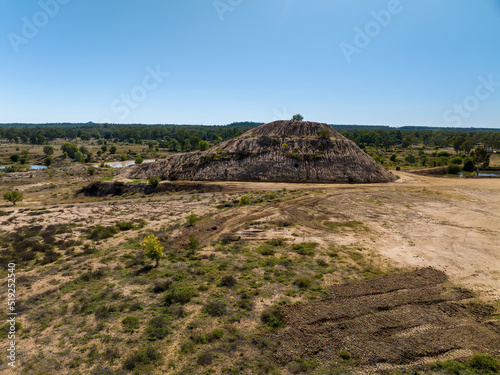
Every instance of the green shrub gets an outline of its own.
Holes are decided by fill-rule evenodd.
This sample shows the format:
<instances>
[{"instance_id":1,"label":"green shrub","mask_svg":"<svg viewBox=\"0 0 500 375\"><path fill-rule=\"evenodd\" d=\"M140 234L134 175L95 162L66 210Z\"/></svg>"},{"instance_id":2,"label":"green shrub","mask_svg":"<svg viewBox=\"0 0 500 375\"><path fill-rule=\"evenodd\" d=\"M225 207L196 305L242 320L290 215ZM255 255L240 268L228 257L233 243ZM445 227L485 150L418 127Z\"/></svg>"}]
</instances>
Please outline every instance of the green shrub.
<instances>
[{"instance_id":1,"label":"green shrub","mask_svg":"<svg viewBox=\"0 0 500 375\"><path fill-rule=\"evenodd\" d=\"M445 151L439 151L441 152L437 153L437 157L448 157L452 155L449 152Z\"/></svg>"},{"instance_id":2,"label":"green shrub","mask_svg":"<svg viewBox=\"0 0 500 375\"><path fill-rule=\"evenodd\" d=\"M463 161L461 157L457 156L455 157L453 157L450 161L452 164L461 165Z\"/></svg>"},{"instance_id":3,"label":"green shrub","mask_svg":"<svg viewBox=\"0 0 500 375\"><path fill-rule=\"evenodd\" d=\"M18 162L20 157L18 154L13 154L10 156L10 160L13 162Z\"/></svg>"},{"instance_id":4,"label":"green shrub","mask_svg":"<svg viewBox=\"0 0 500 375\"><path fill-rule=\"evenodd\" d=\"M96 174L97 170L95 167L89 167L88 170L87 169L89 175L92 176Z\"/></svg>"},{"instance_id":5,"label":"green shrub","mask_svg":"<svg viewBox=\"0 0 500 375\"><path fill-rule=\"evenodd\" d=\"M320 129L318 132L318 137L322 139L326 139L330 138L331 134L331 131L328 129Z\"/></svg>"},{"instance_id":6,"label":"green shrub","mask_svg":"<svg viewBox=\"0 0 500 375\"><path fill-rule=\"evenodd\" d=\"M279 246L284 246L285 244L285 239L281 238L274 238L265 242L268 243L270 245L278 247Z\"/></svg>"},{"instance_id":7,"label":"green shrub","mask_svg":"<svg viewBox=\"0 0 500 375\"><path fill-rule=\"evenodd\" d=\"M96 225L96 226L89 228L87 232L88 236L89 239L98 240L105 239L113 236L118 232L118 228L114 226L110 226L106 227L100 225Z\"/></svg>"},{"instance_id":8,"label":"green shrub","mask_svg":"<svg viewBox=\"0 0 500 375\"><path fill-rule=\"evenodd\" d=\"M163 316L158 316L153 318L149 321L145 332L148 337L148 340L152 341L157 340L161 340L169 334L169 322L167 318Z\"/></svg>"},{"instance_id":9,"label":"green shrub","mask_svg":"<svg viewBox=\"0 0 500 375\"><path fill-rule=\"evenodd\" d=\"M139 318L138 318L134 316L128 316L124 318L123 317L122 324L125 328L127 332L133 332L136 330L135 329L139 328L140 323Z\"/></svg>"},{"instance_id":10,"label":"green shrub","mask_svg":"<svg viewBox=\"0 0 500 375\"><path fill-rule=\"evenodd\" d=\"M311 278L305 276L301 276L294 281L294 285L298 286L301 289L305 289L309 288L312 284L312 282L313 282Z\"/></svg>"},{"instance_id":11,"label":"green shrub","mask_svg":"<svg viewBox=\"0 0 500 375\"><path fill-rule=\"evenodd\" d=\"M266 256L271 256L275 254L275 249L271 246L267 244L263 244L257 248L257 250L261 255Z\"/></svg>"},{"instance_id":12,"label":"green shrub","mask_svg":"<svg viewBox=\"0 0 500 375\"><path fill-rule=\"evenodd\" d=\"M223 277L218 285L222 287L233 287L236 283L236 279L231 275L227 275Z\"/></svg>"},{"instance_id":13,"label":"green shrub","mask_svg":"<svg viewBox=\"0 0 500 375\"><path fill-rule=\"evenodd\" d=\"M272 307L263 311L261 315L261 319L262 323L263 323L269 327L275 329L285 326L285 322L284 322L282 313L279 311L277 307Z\"/></svg>"},{"instance_id":14,"label":"green shrub","mask_svg":"<svg viewBox=\"0 0 500 375\"><path fill-rule=\"evenodd\" d=\"M459 174L461 170L460 166L455 164L449 164L447 167L447 173L450 174Z\"/></svg>"},{"instance_id":15,"label":"green shrub","mask_svg":"<svg viewBox=\"0 0 500 375\"><path fill-rule=\"evenodd\" d=\"M161 180L162 179L158 176L152 176L148 178L148 184L154 188L156 188L159 184Z\"/></svg>"},{"instance_id":16,"label":"green shrub","mask_svg":"<svg viewBox=\"0 0 500 375\"><path fill-rule=\"evenodd\" d=\"M240 198L239 203L241 205L248 205L252 202L250 202L250 198L246 195L244 195Z\"/></svg>"},{"instance_id":17,"label":"green shrub","mask_svg":"<svg viewBox=\"0 0 500 375\"><path fill-rule=\"evenodd\" d=\"M196 291L188 287L179 284L175 284L170 287L165 296L165 302L167 305L171 305L175 303L184 304L188 303L193 297L197 296Z\"/></svg>"},{"instance_id":18,"label":"green shrub","mask_svg":"<svg viewBox=\"0 0 500 375\"><path fill-rule=\"evenodd\" d=\"M306 256L314 256L315 254L314 249L316 248L317 244L318 243L300 243L298 244L294 244L292 245L292 249L298 253L298 254Z\"/></svg>"},{"instance_id":19,"label":"green shrub","mask_svg":"<svg viewBox=\"0 0 500 375\"><path fill-rule=\"evenodd\" d=\"M210 332L207 336L207 340L210 342L219 340L223 337L225 333L224 329L217 328Z\"/></svg>"},{"instance_id":20,"label":"green shrub","mask_svg":"<svg viewBox=\"0 0 500 375\"><path fill-rule=\"evenodd\" d=\"M473 172L474 170L474 162L472 158L468 157L464 159L463 164L463 170L469 172Z\"/></svg>"},{"instance_id":21,"label":"green shrub","mask_svg":"<svg viewBox=\"0 0 500 375\"><path fill-rule=\"evenodd\" d=\"M12 190L14 191L7 192L3 194L3 199L10 202L14 205L16 205L16 202L21 201L22 201L24 197L22 192L21 192L17 190Z\"/></svg>"},{"instance_id":22,"label":"green shrub","mask_svg":"<svg viewBox=\"0 0 500 375\"><path fill-rule=\"evenodd\" d=\"M190 216L189 214L186 218L186 220L190 226L194 226L198 220L198 216L192 211L191 210Z\"/></svg>"},{"instance_id":23,"label":"green shrub","mask_svg":"<svg viewBox=\"0 0 500 375\"><path fill-rule=\"evenodd\" d=\"M344 360L349 360L351 357L350 353L344 350L341 350L338 355L339 357L340 358Z\"/></svg>"},{"instance_id":24,"label":"green shrub","mask_svg":"<svg viewBox=\"0 0 500 375\"><path fill-rule=\"evenodd\" d=\"M499 371L500 367L497 359L488 354L482 353L478 353L473 355L469 362L469 366L477 370L483 370L495 373Z\"/></svg>"},{"instance_id":25,"label":"green shrub","mask_svg":"<svg viewBox=\"0 0 500 375\"><path fill-rule=\"evenodd\" d=\"M137 157L135 160L135 164L142 164L144 160L142 157Z\"/></svg>"},{"instance_id":26,"label":"green shrub","mask_svg":"<svg viewBox=\"0 0 500 375\"><path fill-rule=\"evenodd\" d=\"M212 300L214 301L208 301L203 308L203 311L214 317L217 316L223 316L226 312L226 308L223 302Z\"/></svg>"},{"instance_id":27,"label":"green shrub","mask_svg":"<svg viewBox=\"0 0 500 375\"><path fill-rule=\"evenodd\" d=\"M157 364L161 362L162 356L160 352L155 348L151 346L146 347L141 349L127 358L124 362L123 367L127 370L133 370L139 368L143 366L153 364L151 365Z\"/></svg>"},{"instance_id":28,"label":"green shrub","mask_svg":"<svg viewBox=\"0 0 500 375\"><path fill-rule=\"evenodd\" d=\"M118 222L114 224L116 225L116 227L121 231L125 231L129 230L134 229L134 225L133 222Z\"/></svg>"},{"instance_id":29,"label":"green shrub","mask_svg":"<svg viewBox=\"0 0 500 375\"><path fill-rule=\"evenodd\" d=\"M394 153L393 153L390 158L390 161L395 162L397 161L397 155Z\"/></svg>"}]
</instances>

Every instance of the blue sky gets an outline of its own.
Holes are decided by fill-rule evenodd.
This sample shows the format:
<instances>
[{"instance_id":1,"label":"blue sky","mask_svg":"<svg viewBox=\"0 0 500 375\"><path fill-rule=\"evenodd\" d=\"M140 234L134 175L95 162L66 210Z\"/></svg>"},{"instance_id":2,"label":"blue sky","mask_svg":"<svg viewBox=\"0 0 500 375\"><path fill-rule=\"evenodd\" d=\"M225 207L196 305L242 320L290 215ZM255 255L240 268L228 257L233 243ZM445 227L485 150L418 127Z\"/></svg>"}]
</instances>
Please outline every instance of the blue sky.
<instances>
[{"instance_id":1,"label":"blue sky","mask_svg":"<svg viewBox=\"0 0 500 375\"><path fill-rule=\"evenodd\" d=\"M225 124L235 121L267 122L301 113L307 120L339 124L358 124L500 127L500 0L341 0L40 0L0 0L0 122L76 122Z\"/></svg>"}]
</instances>

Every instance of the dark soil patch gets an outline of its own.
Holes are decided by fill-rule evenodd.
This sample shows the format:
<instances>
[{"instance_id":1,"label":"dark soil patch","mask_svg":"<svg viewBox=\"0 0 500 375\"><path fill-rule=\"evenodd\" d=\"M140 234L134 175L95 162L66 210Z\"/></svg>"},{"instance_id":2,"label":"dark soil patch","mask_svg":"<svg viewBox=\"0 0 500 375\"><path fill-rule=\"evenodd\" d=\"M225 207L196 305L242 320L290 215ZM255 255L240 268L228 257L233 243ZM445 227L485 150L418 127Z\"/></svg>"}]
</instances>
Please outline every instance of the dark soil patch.
<instances>
[{"instance_id":1,"label":"dark soil patch","mask_svg":"<svg viewBox=\"0 0 500 375\"><path fill-rule=\"evenodd\" d=\"M142 193L147 194L167 192L193 192L197 193L214 192L220 192L224 190L220 185L184 182L160 183L156 188L148 184L128 184L121 182L95 181L79 190L76 194L83 194L86 196L100 197L107 196L120 196L129 193Z\"/></svg>"},{"instance_id":2,"label":"dark soil patch","mask_svg":"<svg viewBox=\"0 0 500 375\"><path fill-rule=\"evenodd\" d=\"M418 361L424 359L431 361L437 356L467 350L474 352L487 352L497 355L500 351L500 335L485 324L495 309L470 302L472 292L451 285L443 272L427 268L405 274L336 286L331 291L329 297L317 302L282 307L280 311L287 326L276 334L277 349L274 356L284 366L300 358L325 363L343 362L338 353L349 353L351 360L362 367L370 367L372 373L381 365L385 368L411 367Z\"/></svg>"}]
</instances>

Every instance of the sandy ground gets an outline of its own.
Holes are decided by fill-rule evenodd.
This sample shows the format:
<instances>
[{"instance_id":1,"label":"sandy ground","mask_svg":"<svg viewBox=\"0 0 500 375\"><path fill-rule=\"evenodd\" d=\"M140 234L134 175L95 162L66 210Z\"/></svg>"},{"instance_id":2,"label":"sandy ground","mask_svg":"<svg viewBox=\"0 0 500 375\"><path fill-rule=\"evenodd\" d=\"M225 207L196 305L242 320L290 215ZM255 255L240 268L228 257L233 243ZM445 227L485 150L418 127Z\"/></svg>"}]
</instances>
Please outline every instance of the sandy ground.
<instances>
[{"instance_id":1,"label":"sandy ground","mask_svg":"<svg viewBox=\"0 0 500 375\"><path fill-rule=\"evenodd\" d=\"M250 191L293 189L303 190L310 193L306 199L300 198L294 201L265 206L265 210L254 206L236 208L229 212L221 212L212 206L225 193L213 193L198 194L199 201L186 194L158 195L153 198L90 201L40 206L40 196L28 197L15 208L6 205L1 209L17 212L16 218L0 224L3 230L7 231L40 219L47 224L52 224L77 221L84 225L111 224L119 220L128 220L146 218L151 229L158 230L161 226L183 218L191 209L198 214L235 217L222 231L234 231L234 225L243 222L252 214L265 218L287 216L293 221L302 217L303 226L299 232L303 239L347 245L362 246L386 258L396 266L411 268L430 266L445 271L452 281L482 292L482 296L491 299L500 299L500 179L469 179L424 177L397 171L400 179L394 183L362 185L334 184L297 184L275 183L219 182L213 184L221 185L226 193L232 194ZM355 220L360 222L369 230L365 231L340 231L328 233L309 224L310 220ZM49 213L35 217L27 216L20 211L27 208L34 209L38 206L46 208ZM19 189L27 189L28 185L20 185ZM175 200L182 195L186 200ZM267 237L277 234L266 232ZM213 235L220 236L220 230Z\"/></svg>"}]
</instances>

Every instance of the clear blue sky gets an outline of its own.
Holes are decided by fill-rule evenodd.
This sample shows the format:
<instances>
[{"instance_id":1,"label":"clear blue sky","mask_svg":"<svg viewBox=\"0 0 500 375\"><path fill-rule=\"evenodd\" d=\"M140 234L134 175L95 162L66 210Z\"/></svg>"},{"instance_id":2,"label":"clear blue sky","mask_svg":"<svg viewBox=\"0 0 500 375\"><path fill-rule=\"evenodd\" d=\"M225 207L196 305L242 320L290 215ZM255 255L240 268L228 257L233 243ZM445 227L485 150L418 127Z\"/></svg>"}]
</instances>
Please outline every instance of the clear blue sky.
<instances>
[{"instance_id":1,"label":"clear blue sky","mask_svg":"<svg viewBox=\"0 0 500 375\"><path fill-rule=\"evenodd\" d=\"M248 0L0 0L0 122L76 122L226 124L235 121L253 121L266 122L300 113L308 120L338 124L363 124L500 127L500 0Z\"/></svg>"}]
</instances>

